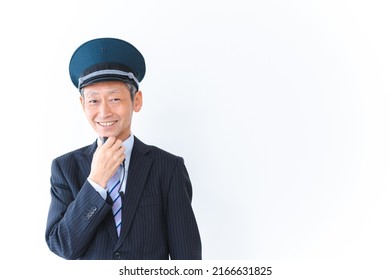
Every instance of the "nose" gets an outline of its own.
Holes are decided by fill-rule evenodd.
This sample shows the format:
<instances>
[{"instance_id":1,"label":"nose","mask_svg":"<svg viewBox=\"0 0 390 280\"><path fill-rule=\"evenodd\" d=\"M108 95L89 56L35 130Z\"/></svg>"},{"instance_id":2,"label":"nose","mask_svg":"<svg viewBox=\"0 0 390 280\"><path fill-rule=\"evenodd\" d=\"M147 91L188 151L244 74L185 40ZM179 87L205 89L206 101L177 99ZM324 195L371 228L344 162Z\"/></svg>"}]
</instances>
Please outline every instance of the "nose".
<instances>
[{"instance_id":1,"label":"nose","mask_svg":"<svg viewBox=\"0 0 390 280\"><path fill-rule=\"evenodd\" d=\"M112 113L111 109L109 105L106 101L102 101L100 104L99 109L99 116L103 118L104 118L108 117L112 115Z\"/></svg>"}]
</instances>

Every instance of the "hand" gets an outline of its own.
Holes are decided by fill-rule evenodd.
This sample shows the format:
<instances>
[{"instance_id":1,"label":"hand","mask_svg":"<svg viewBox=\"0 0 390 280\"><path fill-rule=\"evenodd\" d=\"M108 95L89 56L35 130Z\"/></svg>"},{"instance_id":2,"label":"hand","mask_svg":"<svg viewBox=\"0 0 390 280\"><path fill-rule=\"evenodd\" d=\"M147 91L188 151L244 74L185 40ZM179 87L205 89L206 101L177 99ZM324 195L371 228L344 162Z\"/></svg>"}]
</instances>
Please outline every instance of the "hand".
<instances>
[{"instance_id":1,"label":"hand","mask_svg":"<svg viewBox=\"0 0 390 280\"><path fill-rule=\"evenodd\" d=\"M101 187L106 188L107 183L112 176L113 176L118 168L125 158L125 148L122 144L122 141L119 139L115 139L115 137L109 137L105 143L106 144L99 144L93 156L89 178L90 179L101 186Z\"/></svg>"}]
</instances>

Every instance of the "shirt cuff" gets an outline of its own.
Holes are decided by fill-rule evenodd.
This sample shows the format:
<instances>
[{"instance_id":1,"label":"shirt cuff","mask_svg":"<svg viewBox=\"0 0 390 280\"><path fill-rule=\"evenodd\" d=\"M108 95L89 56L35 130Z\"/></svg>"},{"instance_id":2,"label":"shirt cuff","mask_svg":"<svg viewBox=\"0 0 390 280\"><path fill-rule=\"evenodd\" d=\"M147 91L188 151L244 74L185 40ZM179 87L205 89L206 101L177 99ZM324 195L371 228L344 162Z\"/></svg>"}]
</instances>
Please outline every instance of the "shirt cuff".
<instances>
[{"instance_id":1,"label":"shirt cuff","mask_svg":"<svg viewBox=\"0 0 390 280\"><path fill-rule=\"evenodd\" d=\"M89 178L87 178L88 181L92 186L101 196L105 201L107 198L107 190L103 188L98 184L93 181Z\"/></svg>"}]
</instances>

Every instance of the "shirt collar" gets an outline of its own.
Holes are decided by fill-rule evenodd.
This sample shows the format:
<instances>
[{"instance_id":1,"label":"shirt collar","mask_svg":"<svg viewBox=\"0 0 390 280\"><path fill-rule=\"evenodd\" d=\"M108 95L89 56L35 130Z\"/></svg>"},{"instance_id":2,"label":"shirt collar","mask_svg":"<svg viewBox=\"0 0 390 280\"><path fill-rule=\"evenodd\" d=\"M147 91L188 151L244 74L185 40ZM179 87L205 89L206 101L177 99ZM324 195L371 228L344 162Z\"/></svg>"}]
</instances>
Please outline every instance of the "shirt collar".
<instances>
[{"instance_id":1,"label":"shirt collar","mask_svg":"<svg viewBox=\"0 0 390 280\"><path fill-rule=\"evenodd\" d=\"M132 134L131 133L130 137L125 140L122 145L125 147L125 163L126 161L125 167L127 171L128 169L131 155L134 143L134 135Z\"/></svg>"}]
</instances>

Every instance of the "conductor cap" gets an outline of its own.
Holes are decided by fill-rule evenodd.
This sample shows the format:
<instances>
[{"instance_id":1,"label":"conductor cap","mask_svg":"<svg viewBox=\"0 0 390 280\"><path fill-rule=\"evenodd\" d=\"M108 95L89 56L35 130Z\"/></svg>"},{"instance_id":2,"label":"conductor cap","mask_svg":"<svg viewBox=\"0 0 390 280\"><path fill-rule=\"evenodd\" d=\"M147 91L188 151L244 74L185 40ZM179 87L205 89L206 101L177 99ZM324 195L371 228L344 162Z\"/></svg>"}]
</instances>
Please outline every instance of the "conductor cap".
<instances>
[{"instance_id":1,"label":"conductor cap","mask_svg":"<svg viewBox=\"0 0 390 280\"><path fill-rule=\"evenodd\" d=\"M88 41L77 48L71 58L69 66L69 73L73 84L79 91L84 87L93 83L103 81L111 81L115 80L129 82L136 86L137 90L139 89L139 84L145 76L145 61L141 53L131 44L123 40L112 38L99 38Z\"/></svg>"}]
</instances>

